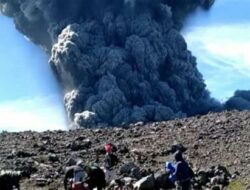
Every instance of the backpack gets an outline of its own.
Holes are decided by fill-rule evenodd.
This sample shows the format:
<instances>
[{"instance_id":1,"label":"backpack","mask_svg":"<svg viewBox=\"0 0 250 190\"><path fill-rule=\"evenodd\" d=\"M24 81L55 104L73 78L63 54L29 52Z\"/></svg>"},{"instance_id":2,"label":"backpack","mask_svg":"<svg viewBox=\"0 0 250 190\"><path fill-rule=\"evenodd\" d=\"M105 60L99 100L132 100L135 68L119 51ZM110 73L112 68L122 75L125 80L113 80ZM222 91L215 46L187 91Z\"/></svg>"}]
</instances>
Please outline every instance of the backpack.
<instances>
[{"instance_id":1,"label":"backpack","mask_svg":"<svg viewBox=\"0 0 250 190\"><path fill-rule=\"evenodd\" d=\"M86 179L87 175L86 174L83 170L77 170L75 171L74 172L74 176L72 184L72 190L86 190L85 186L84 188L84 183Z\"/></svg>"},{"instance_id":2,"label":"backpack","mask_svg":"<svg viewBox=\"0 0 250 190\"><path fill-rule=\"evenodd\" d=\"M72 190L86 190L86 188L85 188L83 183L77 183L73 182L72 185Z\"/></svg>"},{"instance_id":3,"label":"backpack","mask_svg":"<svg viewBox=\"0 0 250 190\"><path fill-rule=\"evenodd\" d=\"M80 182L84 182L86 177L86 173L82 170L78 170L74 172L74 177L73 181L77 183Z\"/></svg>"},{"instance_id":4,"label":"backpack","mask_svg":"<svg viewBox=\"0 0 250 190\"><path fill-rule=\"evenodd\" d=\"M115 166L116 164L117 166L118 160L117 156L111 153L110 153L106 155L105 162L105 166L108 170L109 169Z\"/></svg>"}]
</instances>

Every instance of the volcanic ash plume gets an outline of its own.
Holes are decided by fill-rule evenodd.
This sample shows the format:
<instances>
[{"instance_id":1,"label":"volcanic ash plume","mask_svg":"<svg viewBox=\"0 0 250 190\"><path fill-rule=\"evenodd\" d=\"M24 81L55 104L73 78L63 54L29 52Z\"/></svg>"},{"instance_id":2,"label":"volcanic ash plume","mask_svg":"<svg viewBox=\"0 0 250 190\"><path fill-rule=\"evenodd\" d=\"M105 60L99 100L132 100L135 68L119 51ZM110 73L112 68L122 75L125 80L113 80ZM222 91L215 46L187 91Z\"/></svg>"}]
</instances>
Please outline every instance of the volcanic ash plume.
<instances>
[{"instance_id":1,"label":"volcanic ash plume","mask_svg":"<svg viewBox=\"0 0 250 190\"><path fill-rule=\"evenodd\" d=\"M246 91L248 90L239 90L235 92L234 96L229 99L225 104L225 109L230 110L234 109L241 110L241 111L244 110L250 110L250 90Z\"/></svg>"},{"instance_id":2,"label":"volcanic ash plume","mask_svg":"<svg viewBox=\"0 0 250 190\"><path fill-rule=\"evenodd\" d=\"M101 125L119 126L140 121L158 121L197 114L201 114L220 108L220 104L210 97L201 75L196 68L196 60L187 49L187 46L183 38L175 28L173 17L178 18L177 12L183 14L189 9L185 0L180 9L173 7L172 1L150 0L58 0L32 0L16 1L0 0L0 8L3 13L14 18L17 28L36 43L44 47L51 55L50 64L61 82L65 90L65 106L71 120L78 126L89 127ZM194 6L197 0L193 0L190 4Z\"/></svg>"}]
</instances>

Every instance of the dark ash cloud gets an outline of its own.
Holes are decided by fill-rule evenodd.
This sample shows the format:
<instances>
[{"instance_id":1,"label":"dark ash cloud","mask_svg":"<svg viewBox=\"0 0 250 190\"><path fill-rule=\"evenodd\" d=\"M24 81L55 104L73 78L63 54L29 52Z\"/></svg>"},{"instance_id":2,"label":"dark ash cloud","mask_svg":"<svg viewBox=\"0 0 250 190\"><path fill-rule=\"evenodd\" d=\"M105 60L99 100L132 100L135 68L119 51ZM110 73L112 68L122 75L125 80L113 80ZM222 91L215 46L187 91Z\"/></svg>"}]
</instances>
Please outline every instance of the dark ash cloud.
<instances>
[{"instance_id":1,"label":"dark ash cloud","mask_svg":"<svg viewBox=\"0 0 250 190\"><path fill-rule=\"evenodd\" d=\"M230 110L236 109L241 111L246 110L250 110L250 90L246 91L248 90L240 90L236 91L233 97L232 97L227 101L226 101L225 105L225 109Z\"/></svg>"},{"instance_id":2,"label":"dark ash cloud","mask_svg":"<svg viewBox=\"0 0 250 190\"><path fill-rule=\"evenodd\" d=\"M50 63L54 71L61 82L65 92L65 106L70 119L78 126L89 127L100 125L108 125L112 126L123 125L140 121L148 122L165 120L198 114L204 114L210 111L217 111L221 109L221 105L209 95L202 77L196 66L196 60L188 50L186 43L176 28L180 27L181 22L188 13L205 1L195 0L189 1L183 0L178 3L172 0L67 0L0 0L0 6L1 12L13 18L18 29L35 43L42 46L51 56Z\"/></svg>"}]
</instances>

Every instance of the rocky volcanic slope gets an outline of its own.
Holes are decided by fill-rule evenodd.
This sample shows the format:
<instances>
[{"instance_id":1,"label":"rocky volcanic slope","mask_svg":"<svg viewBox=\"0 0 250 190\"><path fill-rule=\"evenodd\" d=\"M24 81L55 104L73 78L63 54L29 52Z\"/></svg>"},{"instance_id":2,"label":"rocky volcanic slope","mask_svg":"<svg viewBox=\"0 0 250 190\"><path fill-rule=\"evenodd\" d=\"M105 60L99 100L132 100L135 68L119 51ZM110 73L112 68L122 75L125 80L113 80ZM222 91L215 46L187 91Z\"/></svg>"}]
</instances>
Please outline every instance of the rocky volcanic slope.
<instances>
[{"instance_id":1,"label":"rocky volcanic slope","mask_svg":"<svg viewBox=\"0 0 250 190\"><path fill-rule=\"evenodd\" d=\"M133 161L142 168L146 169L150 168L154 171L162 169L165 161L173 158L168 152L171 145L180 143L184 145L187 149L185 156L193 165L195 169L204 168L208 168L213 165L221 164L227 167L231 173L240 173L239 179L243 179L250 185L250 112L239 112L234 111L228 112L218 113L172 121L148 124L139 123L126 129L114 128L89 130L91 129L85 129L66 131L49 131L41 133L33 132L10 133L4 132L0 134L0 169L7 169L20 170L31 176L22 181L22 185L23 189L37 189L44 185L43 189L62 189L62 181L65 164L69 158L76 157L80 157L87 162L94 162L99 154L99 164L102 165L105 151L103 147L106 142L113 142L118 148L118 154L120 159L124 162L129 161Z\"/></svg>"}]
</instances>

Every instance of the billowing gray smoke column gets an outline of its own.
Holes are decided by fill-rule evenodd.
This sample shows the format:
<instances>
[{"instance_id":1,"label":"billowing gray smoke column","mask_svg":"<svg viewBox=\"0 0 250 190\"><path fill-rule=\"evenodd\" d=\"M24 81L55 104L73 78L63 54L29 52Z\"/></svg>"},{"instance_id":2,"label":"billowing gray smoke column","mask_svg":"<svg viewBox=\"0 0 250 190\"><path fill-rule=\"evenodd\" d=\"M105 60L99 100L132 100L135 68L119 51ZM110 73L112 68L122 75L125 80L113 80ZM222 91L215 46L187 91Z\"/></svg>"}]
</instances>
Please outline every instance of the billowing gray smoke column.
<instances>
[{"instance_id":1,"label":"billowing gray smoke column","mask_svg":"<svg viewBox=\"0 0 250 190\"><path fill-rule=\"evenodd\" d=\"M234 96L229 99L225 104L225 109L230 110L234 109L241 110L241 111L244 110L250 110L250 90L246 91L247 90L239 90L235 92Z\"/></svg>"},{"instance_id":2,"label":"billowing gray smoke column","mask_svg":"<svg viewBox=\"0 0 250 190\"><path fill-rule=\"evenodd\" d=\"M53 69L65 89L65 106L71 120L78 126L89 127L100 125L119 126L140 121L158 121L197 114L201 114L220 109L221 105L210 97L201 75L196 68L196 60L187 49L187 46L183 38L176 29L186 13L205 1L196 0L190 1L185 0L178 2L171 0L61 0L0 0L0 10L6 15L13 17L17 28L34 42L42 46L51 56L50 62Z\"/></svg>"}]
</instances>

